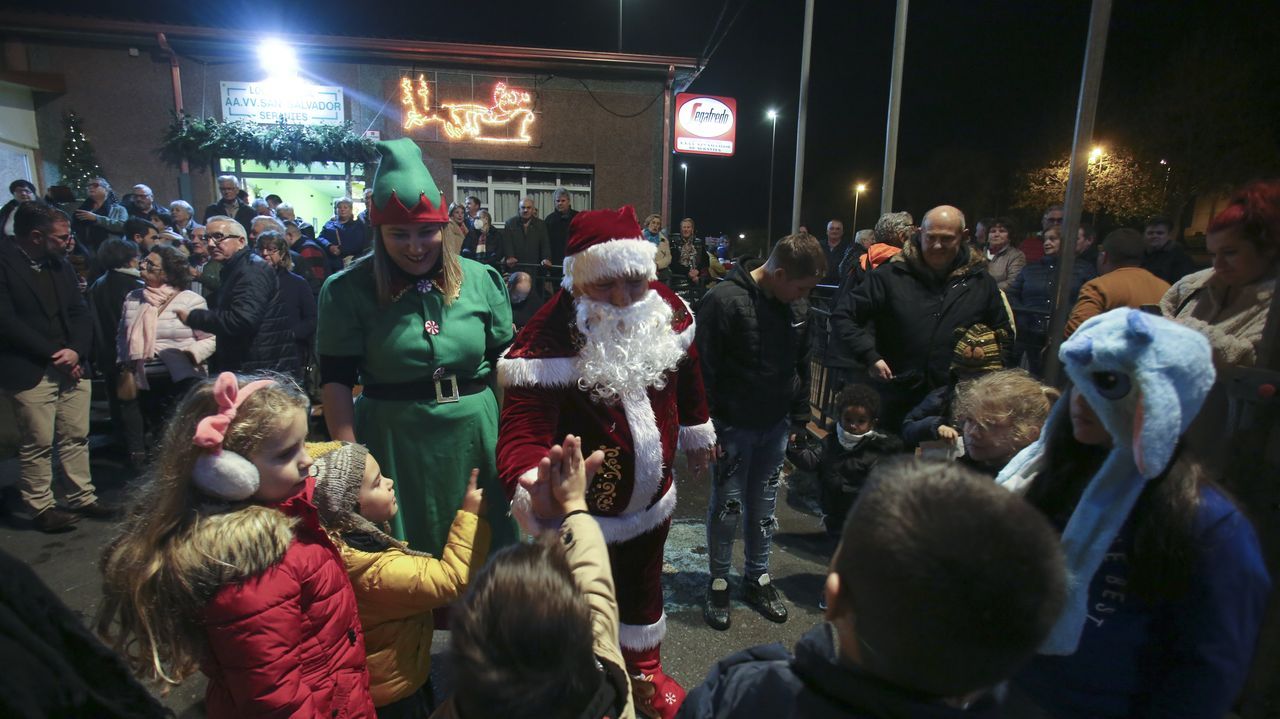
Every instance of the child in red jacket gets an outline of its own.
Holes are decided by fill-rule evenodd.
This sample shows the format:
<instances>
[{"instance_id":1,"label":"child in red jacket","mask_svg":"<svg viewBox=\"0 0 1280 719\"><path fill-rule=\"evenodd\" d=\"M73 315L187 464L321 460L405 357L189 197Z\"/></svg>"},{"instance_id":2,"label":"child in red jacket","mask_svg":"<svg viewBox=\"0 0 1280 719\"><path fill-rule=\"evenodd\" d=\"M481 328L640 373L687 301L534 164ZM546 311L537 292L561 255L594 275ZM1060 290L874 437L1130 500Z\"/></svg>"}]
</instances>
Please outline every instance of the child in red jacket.
<instances>
[{"instance_id":1,"label":"child in red jacket","mask_svg":"<svg viewBox=\"0 0 1280 719\"><path fill-rule=\"evenodd\" d=\"M241 378L225 373L192 391L175 412L146 485L102 560L105 599L97 626L136 671L176 684L199 668L207 677L206 714L210 717L374 717L356 600L339 555L320 525L312 496L314 485L304 441L307 430L307 399L290 380Z\"/></svg>"}]
</instances>

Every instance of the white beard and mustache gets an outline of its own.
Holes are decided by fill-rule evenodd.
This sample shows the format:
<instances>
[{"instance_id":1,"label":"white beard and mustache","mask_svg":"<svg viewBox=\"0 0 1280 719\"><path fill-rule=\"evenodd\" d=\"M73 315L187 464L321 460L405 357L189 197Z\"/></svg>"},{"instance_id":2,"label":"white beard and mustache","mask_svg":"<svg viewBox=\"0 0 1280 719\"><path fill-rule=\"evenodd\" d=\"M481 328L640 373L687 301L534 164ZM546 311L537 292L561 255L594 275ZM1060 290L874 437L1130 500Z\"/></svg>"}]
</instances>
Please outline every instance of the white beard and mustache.
<instances>
[{"instance_id":1,"label":"white beard and mustache","mask_svg":"<svg viewBox=\"0 0 1280 719\"><path fill-rule=\"evenodd\" d=\"M577 326L586 341L577 358L578 388L590 393L595 401L610 402L620 399L644 397L648 388L663 389L667 383L667 371L674 371L685 353L678 334L671 326L672 309L655 290L649 290L643 299L625 308L618 308L607 302L594 301L584 295L575 299Z\"/></svg>"}]
</instances>

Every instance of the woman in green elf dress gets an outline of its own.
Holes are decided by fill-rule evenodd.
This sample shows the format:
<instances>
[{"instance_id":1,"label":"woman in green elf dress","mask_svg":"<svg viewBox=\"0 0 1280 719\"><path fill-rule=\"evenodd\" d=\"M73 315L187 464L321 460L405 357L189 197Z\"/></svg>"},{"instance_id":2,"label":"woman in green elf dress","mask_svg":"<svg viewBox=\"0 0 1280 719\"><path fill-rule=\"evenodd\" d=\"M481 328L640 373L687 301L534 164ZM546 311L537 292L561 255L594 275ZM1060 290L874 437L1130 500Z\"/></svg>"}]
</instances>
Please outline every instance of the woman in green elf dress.
<instances>
[{"instance_id":1,"label":"woman in green elf dress","mask_svg":"<svg viewBox=\"0 0 1280 719\"><path fill-rule=\"evenodd\" d=\"M393 522L394 533L416 549L439 555L456 512L460 507L472 468L479 468L494 549L515 542L518 536L496 469L495 456L499 409L490 383L498 355L513 339L512 315L503 280L492 268L447 252L442 241L442 228L448 220L447 203L424 165L418 146L409 138L377 143L382 158L375 177L370 219L374 227L373 252L327 280L320 295L317 346L320 354L325 418L332 438L365 444L393 482L400 510ZM363 384L363 393L353 401L352 387Z\"/></svg>"}]
</instances>

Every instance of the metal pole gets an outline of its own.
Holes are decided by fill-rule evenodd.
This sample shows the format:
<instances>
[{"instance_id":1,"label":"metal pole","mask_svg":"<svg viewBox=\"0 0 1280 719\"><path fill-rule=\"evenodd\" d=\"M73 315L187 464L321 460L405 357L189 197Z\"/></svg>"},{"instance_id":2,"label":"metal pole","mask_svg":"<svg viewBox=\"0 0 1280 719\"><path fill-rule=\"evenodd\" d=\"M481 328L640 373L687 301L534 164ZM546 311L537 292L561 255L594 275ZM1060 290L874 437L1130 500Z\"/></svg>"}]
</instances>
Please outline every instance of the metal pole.
<instances>
[{"instance_id":1,"label":"metal pole","mask_svg":"<svg viewBox=\"0 0 1280 719\"><path fill-rule=\"evenodd\" d=\"M682 212L685 218L690 216L687 204L688 178L688 167L687 163L682 163L681 168L683 172L683 185Z\"/></svg>"},{"instance_id":2,"label":"metal pole","mask_svg":"<svg viewBox=\"0 0 1280 719\"><path fill-rule=\"evenodd\" d=\"M776 112L771 119L772 125L770 166L769 181L768 185L769 189L767 222L766 237L766 244L771 246L773 238L772 220L773 204L773 185L775 173L774 168L776 140Z\"/></svg>"},{"instance_id":3,"label":"metal pole","mask_svg":"<svg viewBox=\"0 0 1280 719\"><path fill-rule=\"evenodd\" d=\"M671 173L673 158L672 148L673 126L672 110L673 100L674 65L669 65L667 82L664 93L663 118L662 179L661 210L664 227L670 227L671 196Z\"/></svg>"},{"instance_id":4,"label":"metal pole","mask_svg":"<svg viewBox=\"0 0 1280 719\"><path fill-rule=\"evenodd\" d=\"M1064 208L1063 236L1059 253L1058 280L1047 342L1044 380L1053 386L1058 383L1061 368L1058 356L1058 348L1062 341L1067 316L1072 308L1069 299L1075 256L1074 248L1079 226L1089 162L1089 156L1111 12L1111 0L1093 0L1079 97L1075 130Z\"/></svg>"},{"instance_id":5,"label":"metal pole","mask_svg":"<svg viewBox=\"0 0 1280 719\"><path fill-rule=\"evenodd\" d=\"M859 206L860 192L855 188L855 207L852 226L852 233L855 237L858 231L857 220Z\"/></svg>"},{"instance_id":6,"label":"metal pole","mask_svg":"<svg viewBox=\"0 0 1280 719\"><path fill-rule=\"evenodd\" d=\"M618 7L619 7L618 16L618 52L621 53L623 46L623 0L619 0Z\"/></svg>"},{"instance_id":7,"label":"metal pole","mask_svg":"<svg viewBox=\"0 0 1280 719\"><path fill-rule=\"evenodd\" d=\"M800 225L802 190L804 175L805 147L805 135L809 89L810 61L814 7L814 0L806 0L803 39L802 59L800 76L796 139L796 155L793 185L792 221L788 233L797 229Z\"/></svg>"},{"instance_id":8,"label":"metal pole","mask_svg":"<svg viewBox=\"0 0 1280 719\"><path fill-rule=\"evenodd\" d=\"M897 0L897 10L895 22L893 57L891 69L891 79L889 96L883 176L881 195L881 215L893 211L892 205L896 168L896 158L903 70L908 14L908 0Z\"/></svg>"}]
</instances>

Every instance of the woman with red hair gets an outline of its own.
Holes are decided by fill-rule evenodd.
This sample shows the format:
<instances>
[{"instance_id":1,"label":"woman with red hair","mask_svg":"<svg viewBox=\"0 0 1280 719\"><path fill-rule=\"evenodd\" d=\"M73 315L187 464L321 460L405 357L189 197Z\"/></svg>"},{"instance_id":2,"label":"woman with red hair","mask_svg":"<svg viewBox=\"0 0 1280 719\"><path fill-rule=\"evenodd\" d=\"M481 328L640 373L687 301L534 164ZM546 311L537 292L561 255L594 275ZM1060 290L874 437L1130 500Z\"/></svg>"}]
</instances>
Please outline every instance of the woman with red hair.
<instances>
[{"instance_id":1,"label":"woman with red hair","mask_svg":"<svg viewBox=\"0 0 1280 719\"><path fill-rule=\"evenodd\" d=\"M1187 275L1172 286L1160 301L1163 315L1206 334L1213 348L1215 365L1254 366L1274 293L1280 261L1280 180L1254 181L1237 192L1226 207L1209 223L1206 244L1213 261L1210 268Z\"/></svg>"}]
</instances>

